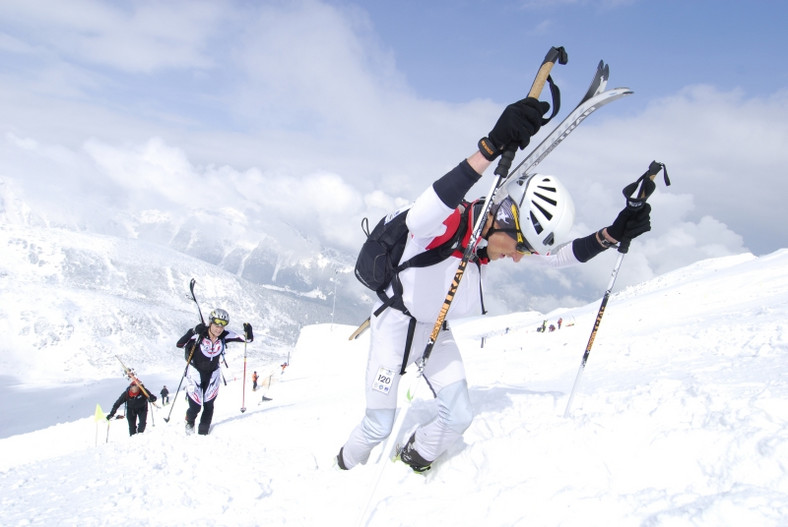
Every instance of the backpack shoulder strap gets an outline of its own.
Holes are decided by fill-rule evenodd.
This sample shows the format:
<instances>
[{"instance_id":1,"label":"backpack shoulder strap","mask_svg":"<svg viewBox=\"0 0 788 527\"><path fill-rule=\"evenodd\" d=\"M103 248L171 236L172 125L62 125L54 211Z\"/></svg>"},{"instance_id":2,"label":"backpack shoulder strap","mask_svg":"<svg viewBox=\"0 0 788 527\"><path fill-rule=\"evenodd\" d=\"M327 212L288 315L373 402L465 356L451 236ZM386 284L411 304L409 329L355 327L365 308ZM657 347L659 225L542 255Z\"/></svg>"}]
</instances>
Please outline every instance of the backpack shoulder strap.
<instances>
[{"instance_id":1,"label":"backpack shoulder strap","mask_svg":"<svg viewBox=\"0 0 788 527\"><path fill-rule=\"evenodd\" d=\"M460 246L468 224L468 202L464 201L460 206L460 220L455 231L451 237L438 246L427 250L414 256L397 267L396 272L398 273L408 268L415 267L425 267L433 265L442 261L449 257L456 249L463 249Z\"/></svg>"},{"instance_id":2,"label":"backpack shoulder strap","mask_svg":"<svg viewBox=\"0 0 788 527\"><path fill-rule=\"evenodd\" d=\"M374 316L379 316L388 306L410 315L402 299L403 288L399 276L400 271L413 267L428 267L449 258L457 250L463 250L462 243L468 225L471 203L464 201L460 206L460 220L454 233L448 239L438 246L418 254L397 266L391 283L393 290L393 294L390 298L384 290L377 292L378 296L383 303L374 311Z\"/></svg>"}]
</instances>

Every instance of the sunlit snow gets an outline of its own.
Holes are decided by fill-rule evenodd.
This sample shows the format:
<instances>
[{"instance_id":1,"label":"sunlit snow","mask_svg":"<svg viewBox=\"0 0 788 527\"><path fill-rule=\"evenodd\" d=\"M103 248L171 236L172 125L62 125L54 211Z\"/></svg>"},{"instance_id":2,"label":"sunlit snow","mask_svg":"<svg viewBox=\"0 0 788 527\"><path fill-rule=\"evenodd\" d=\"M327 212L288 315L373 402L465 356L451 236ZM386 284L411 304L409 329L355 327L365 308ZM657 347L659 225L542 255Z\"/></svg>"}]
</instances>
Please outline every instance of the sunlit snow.
<instances>
[{"instance_id":1,"label":"sunlit snow","mask_svg":"<svg viewBox=\"0 0 788 527\"><path fill-rule=\"evenodd\" d=\"M569 417L563 415L600 303L570 310L474 319L454 326L465 359L475 418L470 428L424 477L388 460L376 465L377 449L369 464L344 473L333 468L333 457L363 413L363 381L368 333L354 342L346 339L354 327L326 324L304 326L284 373L276 363L265 364L271 385L252 393L249 377L243 391L243 347L235 344L228 355L227 384L221 388L210 436L185 436L183 394L177 398L170 423L163 422L171 406L156 410L145 434L129 438L125 421L94 420L95 404L107 411L126 384L119 375L109 396L85 404L80 419L58 424L44 421L36 410L10 415L40 429L0 440L0 490L3 525L197 525L546 526L776 526L788 524L788 337L784 330L788 312L788 249L757 258L748 254L699 262L612 295L577 390ZM408 407L402 437L436 410L424 388ZM563 317L563 328L542 334L535 330L543 321ZM132 364L146 383L146 361ZM149 387L156 393L160 388L158 377ZM183 370L175 368L171 376L178 380Z\"/></svg>"}]
</instances>

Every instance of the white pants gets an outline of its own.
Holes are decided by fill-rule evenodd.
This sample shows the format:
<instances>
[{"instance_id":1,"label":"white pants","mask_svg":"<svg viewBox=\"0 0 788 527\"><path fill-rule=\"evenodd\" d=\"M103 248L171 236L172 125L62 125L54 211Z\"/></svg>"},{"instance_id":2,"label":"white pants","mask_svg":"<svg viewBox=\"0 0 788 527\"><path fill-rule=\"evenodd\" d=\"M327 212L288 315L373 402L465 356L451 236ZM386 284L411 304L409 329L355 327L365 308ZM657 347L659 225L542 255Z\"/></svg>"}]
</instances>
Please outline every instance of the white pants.
<instances>
[{"instance_id":1,"label":"white pants","mask_svg":"<svg viewBox=\"0 0 788 527\"><path fill-rule=\"evenodd\" d=\"M349 469L360 463L365 464L373 448L389 436L392 430L397 406L397 393L401 376L400 374L410 318L399 311L388 308L379 317L371 316L371 340L366 375L366 411L363 420L353 431L342 449L343 463ZM415 434L415 450L426 460L433 461L461 436L470 425L473 416L462 358L450 330L443 330L439 334L424 371L424 378L438 401L438 414L431 422L418 428ZM417 322L412 343L409 364L421 358L434 325Z\"/></svg>"}]
</instances>

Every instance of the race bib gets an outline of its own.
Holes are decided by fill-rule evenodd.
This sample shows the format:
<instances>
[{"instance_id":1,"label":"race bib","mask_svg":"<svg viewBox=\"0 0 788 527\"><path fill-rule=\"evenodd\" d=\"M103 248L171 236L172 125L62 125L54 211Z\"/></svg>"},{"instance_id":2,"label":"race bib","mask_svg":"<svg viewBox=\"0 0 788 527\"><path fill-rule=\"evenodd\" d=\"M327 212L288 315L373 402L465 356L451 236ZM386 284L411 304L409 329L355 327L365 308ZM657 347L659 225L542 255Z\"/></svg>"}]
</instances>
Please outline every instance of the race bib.
<instances>
[{"instance_id":1,"label":"race bib","mask_svg":"<svg viewBox=\"0 0 788 527\"><path fill-rule=\"evenodd\" d=\"M387 395L390 391L393 380L396 374L394 370L391 370L384 367L380 367L373 381L372 389Z\"/></svg>"}]
</instances>

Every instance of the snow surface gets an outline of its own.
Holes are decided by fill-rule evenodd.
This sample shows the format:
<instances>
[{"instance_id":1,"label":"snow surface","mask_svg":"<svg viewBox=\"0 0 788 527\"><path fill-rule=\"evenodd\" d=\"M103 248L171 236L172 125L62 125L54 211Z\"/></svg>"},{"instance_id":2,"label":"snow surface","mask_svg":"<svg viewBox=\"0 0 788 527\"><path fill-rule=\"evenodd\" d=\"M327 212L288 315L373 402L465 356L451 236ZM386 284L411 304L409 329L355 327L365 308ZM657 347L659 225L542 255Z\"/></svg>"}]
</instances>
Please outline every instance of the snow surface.
<instances>
[{"instance_id":1,"label":"snow surface","mask_svg":"<svg viewBox=\"0 0 788 527\"><path fill-rule=\"evenodd\" d=\"M83 418L0 440L0 495L3 525L164 525L577 526L775 526L788 524L788 337L784 330L788 312L788 249L758 258L748 254L699 262L612 295L567 418L564 412L600 303L544 315L534 312L465 321L454 328L464 354L476 419L460 441L424 477L397 463L373 463L342 473L333 467L333 458L363 413L363 373L369 334L350 342L352 327L336 325L304 326L287 370L271 369L271 385L254 392L238 380L242 363L235 360L220 393L210 436L186 436L182 425L186 404L180 394L169 423L163 422L171 407L156 410L145 434L129 438L125 421L95 421L95 402L106 411L125 385L120 379L112 396L85 405ZM401 437L436 411L423 384L408 409ZM562 315L565 327L550 333L535 332L545 317L553 322ZM27 423L48 425L31 409ZM145 381L145 364L133 365ZM413 377L402 386L424 381Z\"/></svg>"}]
</instances>

